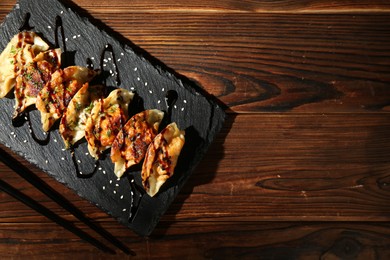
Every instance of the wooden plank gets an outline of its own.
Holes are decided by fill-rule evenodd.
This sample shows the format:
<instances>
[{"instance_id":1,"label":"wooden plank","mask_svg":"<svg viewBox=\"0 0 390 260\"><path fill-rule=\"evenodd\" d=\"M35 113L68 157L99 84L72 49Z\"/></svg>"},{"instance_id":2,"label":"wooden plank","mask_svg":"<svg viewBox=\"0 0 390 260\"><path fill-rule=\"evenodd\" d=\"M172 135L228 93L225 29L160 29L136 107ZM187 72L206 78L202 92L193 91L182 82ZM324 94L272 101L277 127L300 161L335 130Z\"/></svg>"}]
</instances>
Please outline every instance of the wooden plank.
<instances>
[{"instance_id":1,"label":"wooden plank","mask_svg":"<svg viewBox=\"0 0 390 260\"><path fill-rule=\"evenodd\" d=\"M266 113L262 114L251 114L229 115L226 124L207 154L164 216L163 221L294 221L390 221L389 193L390 151L390 114L383 113L341 114L299 114L295 113L279 114ZM2 195L0 202L0 207L5 209L0 215L0 222L28 222L35 218L46 221L32 211L28 211ZM58 183L41 173L42 178L56 189L60 190L86 214L103 221L111 218L95 207L87 203ZM67 214L10 172L2 177L9 182L36 199L44 202L61 214ZM75 220L70 216L66 216L70 221Z\"/></svg>"},{"instance_id":2,"label":"wooden plank","mask_svg":"<svg viewBox=\"0 0 390 260\"><path fill-rule=\"evenodd\" d=\"M378 14L266 14L262 15L234 13L221 14L207 13L152 13L138 12L118 14L106 12L91 14L113 29L132 41L139 52L157 64L163 63L179 74L188 78L216 97L232 111L239 113L244 112L269 111L324 112L357 112L390 111L390 58L388 54L390 50L390 13Z\"/></svg>"},{"instance_id":3,"label":"wooden plank","mask_svg":"<svg viewBox=\"0 0 390 260\"><path fill-rule=\"evenodd\" d=\"M167 224L158 228L149 239L138 238L112 223L104 225L110 232L134 250L140 259L267 259L283 259L287 256L292 259L387 259L390 255L390 227L388 223L331 223L257 222L222 222L218 223L202 222L176 222ZM0 258L7 258L17 256L21 258L37 259L48 258L63 259L71 253L72 257L79 259L111 259L111 257L104 254L55 225L38 223L22 224L2 223L0 227ZM118 251L116 257L127 257Z\"/></svg>"},{"instance_id":4,"label":"wooden plank","mask_svg":"<svg viewBox=\"0 0 390 260\"><path fill-rule=\"evenodd\" d=\"M115 5L111 2L103 0L73 0L74 3L81 7L94 12L111 12L122 13L140 11L157 11L164 12L168 11L185 12L187 13L192 12L325 12L355 12L390 11L390 5L388 2L379 0L370 1L358 0L348 0L340 2L331 2L324 0L316 0L294 1L289 0L275 1L268 1L264 0L256 1L247 0L241 1L237 1L231 0L227 1L221 0L209 1L205 0L193 1L186 1L168 0L164 1L148 0L128 0L116 1ZM0 7L2 6L11 8L15 4L16 0L2 0ZM68 0L64 0L64 2L71 2Z\"/></svg>"}]
</instances>

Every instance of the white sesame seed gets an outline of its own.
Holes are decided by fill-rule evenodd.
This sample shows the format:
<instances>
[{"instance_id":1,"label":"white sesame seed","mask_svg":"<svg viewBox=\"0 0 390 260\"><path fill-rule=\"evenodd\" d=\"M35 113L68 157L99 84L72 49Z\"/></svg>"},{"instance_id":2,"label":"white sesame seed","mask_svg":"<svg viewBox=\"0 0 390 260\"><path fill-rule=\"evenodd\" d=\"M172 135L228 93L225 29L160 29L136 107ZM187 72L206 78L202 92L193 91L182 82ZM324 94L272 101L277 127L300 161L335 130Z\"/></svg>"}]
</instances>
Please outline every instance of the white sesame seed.
<instances>
[{"instance_id":1,"label":"white sesame seed","mask_svg":"<svg viewBox=\"0 0 390 260\"><path fill-rule=\"evenodd\" d=\"M174 105L174 108L177 109L177 107L178 106Z\"/></svg>"},{"instance_id":2,"label":"white sesame seed","mask_svg":"<svg viewBox=\"0 0 390 260\"><path fill-rule=\"evenodd\" d=\"M126 208L124 208L123 211L124 213L126 210Z\"/></svg>"},{"instance_id":3,"label":"white sesame seed","mask_svg":"<svg viewBox=\"0 0 390 260\"><path fill-rule=\"evenodd\" d=\"M132 190L131 193L132 197L134 194Z\"/></svg>"},{"instance_id":4,"label":"white sesame seed","mask_svg":"<svg viewBox=\"0 0 390 260\"><path fill-rule=\"evenodd\" d=\"M133 87L131 87L131 90L135 90L135 88Z\"/></svg>"},{"instance_id":5,"label":"white sesame seed","mask_svg":"<svg viewBox=\"0 0 390 260\"><path fill-rule=\"evenodd\" d=\"M106 187L105 186L101 187L103 188L104 191Z\"/></svg>"},{"instance_id":6,"label":"white sesame seed","mask_svg":"<svg viewBox=\"0 0 390 260\"><path fill-rule=\"evenodd\" d=\"M161 100L158 100L157 103L160 104L161 102Z\"/></svg>"},{"instance_id":7,"label":"white sesame seed","mask_svg":"<svg viewBox=\"0 0 390 260\"><path fill-rule=\"evenodd\" d=\"M137 71L139 69L136 67L135 66L134 71Z\"/></svg>"},{"instance_id":8,"label":"white sesame seed","mask_svg":"<svg viewBox=\"0 0 390 260\"><path fill-rule=\"evenodd\" d=\"M114 185L117 187L119 187L119 184Z\"/></svg>"},{"instance_id":9,"label":"white sesame seed","mask_svg":"<svg viewBox=\"0 0 390 260\"><path fill-rule=\"evenodd\" d=\"M28 119L26 115L24 118L27 122Z\"/></svg>"},{"instance_id":10,"label":"white sesame seed","mask_svg":"<svg viewBox=\"0 0 390 260\"><path fill-rule=\"evenodd\" d=\"M49 26L46 27L49 29L53 28L49 25Z\"/></svg>"},{"instance_id":11,"label":"white sesame seed","mask_svg":"<svg viewBox=\"0 0 390 260\"><path fill-rule=\"evenodd\" d=\"M32 132L32 130L30 128L29 131L30 135Z\"/></svg>"},{"instance_id":12,"label":"white sesame seed","mask_svg":"<svg viewBox=\"0 0 390 260\"><path fill-rule=\"evenodd\" d=\"M109 183L112 184L112 180L110 180Z\"/></svg>"},{"instance_id":13,"label":"white sesame seed","mask_svg":"<svg viewBox=\"0 0 390 260\"><path fill-rule=\"evenodd\" d=\"M108 60L109 61L113 60L109 57Z\"/></svg>"},{"instance_id":14,"label":"white sesame seed","mask_svg":"<svg viewBox=\"0 0 390 260\"><path fill-rule=\"evenodd\" d=\"M80 173L79 171L80 175L84 175L83 174L80 170Z\"/></svg>"},{"instance_id":15,"label":"white sesame seed","mask_svg":"<svg viewBox=\"0 0 390 260\"><path fill-rule=\"evenodd\" d=\"M107 59L103 59L103 61L107 63L109 61Z\"/></svg>"},{"instance_id":16,"label":"white sesame seed","mask_svg":"<svg viewBox=\"0 0 390 260\"><path fill-rule=\"evenodd\" d=\"M112 70L108 71L111 73L109 74L113 74L113 71Z\"/></svg>"},{"instance_id":17,"label":"white sesame seed","mask_svg":"<svg viewBox=\"0 0 390 260\"><path fill-rule=\"evenodd\" d=\"M119 57L117 61L120 62L121 60Z\"/></svg>"},{"instance_id":18,"label":"white sesame seed","mask_svg":"<svg viewBox=\"0 0 390 260\"><path fill-rule=\"evenodd\" d=\"M16 133L14 132L9 133L12 135L13 135Z\"/></svg>"},{"instance_id":19,"label":"white sesame seed","mask_svg":"<svg viewBox=\"0 0 390 260\"><path fill-rule=\"evenodd\" d=\"M165 88L162 88L163 93L165 90Z\"/></svg>"},{"instance_id":20,"label":"white sesame seed","mask_svg":"<svg viewBox=\"0 0 390 260\"><path fill-rule=\"evenodd\" d=\"M22 141L25 143L27 143L27 140Z\"/></svg>"},{"instance_id":21,"label":"white sesame seed","mask_svg":"<svg viewBox=\"0 0 390 260\"><path fill-rule=\"evenodd\" d=\"M113 193L116 194L117 193L114 189Z\"/></svg>"},{"instance_id":22,"label":"white sesame seed","mask_svg":"<svg viewBox=\"0 0 390 260\"><path fill-rule=\"evenodd\" d=\"M57 143L57 139L52 140Z\"/></svg>"},{"instance_id":23,"label":"white sesame seed","mask_svg":"<svg viewBox=\"0 0 390 260\"><path fill-rule=\"evenodd\" d=\"M137 77L137 80L140 81L140 77Z\"/></svg>"},{"instance_id":24,"label":"white sesame seed","mask_svg":"<svg viewBox=\"0 0 390 260\"><path fill-rule=\"evenodd\" d=\"M147 86L148 84L148 82L145 82L144 85Z\"/></svg>"},{"instance_id":25,"label":"white sesame seed","mask_svg":"<svg viewBox=\"0 0 390 260\"><path fill-rule=\"evenodd\" d=\"M124 53L122 51L121 56L124 56Z\"/></svg>"},{"instance_id":26,"label":"white sesame seed","mask_svg":"<svg viewBox=\"0 0 390 260\"><path fill-rule=\"evenodd\" d=\"M131 183L134 183L134 179L133 180L132 178Z\"/></svg>"},{"instance_id":27,"label":"white sesame seed","mask_svg":"<svg viewBox=\"0 0 390 260\"><path fill-rule=\"evenodd\" d=\"M124 195L121 195L120 199L123 199L124 197Z\"/></svg>"},{"instance_id":28,"label":"white sesame seed","mask_svg":"<svg viewBox=\"0 0 390 260\"><path fill-rule=\"evenodd\" d=\"M105 48L108 48L110 46L107 44L106 43Z\"/></svg>"},{"instance_id":29,"label":"white sesame seed","mask_svg":"<svg viewBox=\"0 0 390 260\"><path fill-rule=\"evenodd\" d=\"M101 171L104 173L102 174L106 174L106 171L105 170Z\"/></svg>"},{"instance_id":30,"label":"white sesame seed","mask_svg":"<svg viewBox=\"0 0 390 260\"><path fill-rule=\"evenodd\" d=\"M60 14L63 14L64 12L65 11L61 11Z\"/></svg>"},{"instance_id":31,"label":"white sesame seed","mask_svg":"<svg viewBox=\"0 0 390 260\"><path fill-rule=\"evenodd\" d=\"M92 57L91 56L91 60L94 60L96 58Z\"/></svg>"},{"instance_id":32,"label":"white sesame seed","mask_svg":"<svg viewBox=\"0 0 390 260\"><path fill-rule=\"evenodd\" d=\"M77 37L81 37L80 33L79 35L78 33Z\"/></svg>"},{"instance_id":33,"label":"white sesame seed","mask_svg":"<svg viewBox=\"0 0 390 260\"><path fill-rule=\"evenodd\" d=\"M187 100L183 100L184 103L187 103Z\"/></svg>"},{"instance_id":34,"label":"white sesame seed","mask_svg":"<svg viewBox=\"0 0 390 260\"><path fill-rule=\"evenodd\" d=\"M108 65L104 64L103 63L103 67L106 67Z\"/></svg>"},{"instance_id":35,"label":"white sesame seed","mask_svg":"<svg viewBox=\"0 0 390 260\"><path fill-rule=\"evenodd\" d=\"M68 38L65 38L66 43L68 40Z\"/></svg>"},{"instance_id":36,"label":"white sesame seed","mask_svg":"<svg viewBox=\"0 0 390 260\"><path fill-rule=\"evenodd\" d=\"M80 164L82 162L79 160L76 161Z\"/></svg>"},{"instance_id":37,"label":"white sesame seed","mask_svg":"<svg viewBox=\"0 0 390 260\"><path fill-rule=\"evenodd\" d=\"M45 163L48 164L48 160L46 160Z\"/></svg>"},{"instance_id":38,"label":"white sesame seed","mask_svg":"<svg viewBox=\"0 0 390 260\"><path fill-rule=\"evenodd\" d=\"M86 154L85 152L85 155L89 155L88 151Z\"/></svg>"},{"instance_id":39,"label":"white sesame seed","mask_svg":"<svg viewBox=\"0 0 390 260\"><path fill-rule=\"evenodd\" d=\"M184 107L183 108L182 106L181 111L184 111Z\"/></svg>"},{"instance_id":40,"label":"white sesame seed","mask_svg":"<svg viewBox=\"0 0 390 260\"><path fill-rule=\"evenodd\" d=\"M98 170L102 170L101 166L100 168L99 166Z\"/></svg>"},{"instance_id":41,"label":"white sesame seed","mask_svg":"<svg viewBox=\"0 0 390 260\"><path fill-rule=\"evenodd\" d=\"M152 90L149 90L149 93L152 94L153 93Z\"/></svg>"},{"instance_id":42,"label":"white sesame seed","mask_svg":"<svg viewBox=\"0 0 390 260\"><path fill-rule=\"evenodd\" d=\"M76 39L77 36L75 35L74 34L73 39Z\"/></svg>"},{"instance_id":43,"label":"white sesame seed","mask_svg":"<svg viewBox=\"0 0 390 260\"><path fill-rule=\"evenodd\" d=\"M65 160L64 156L63 158L62 156L61 160Z\"/></svg>"}]
</instances>

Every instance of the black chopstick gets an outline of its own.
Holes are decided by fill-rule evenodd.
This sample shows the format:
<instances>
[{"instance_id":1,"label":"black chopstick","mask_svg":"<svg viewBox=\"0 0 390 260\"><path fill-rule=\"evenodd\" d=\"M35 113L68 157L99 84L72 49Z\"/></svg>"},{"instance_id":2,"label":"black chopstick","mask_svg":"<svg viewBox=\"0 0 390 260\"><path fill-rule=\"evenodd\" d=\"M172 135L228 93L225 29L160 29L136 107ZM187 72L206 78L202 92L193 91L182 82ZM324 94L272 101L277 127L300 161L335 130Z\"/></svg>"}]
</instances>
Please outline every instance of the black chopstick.
<instances>
[{"instance_id":1,"label":"black chopstick","mask_svg":"<svg viewBox=\"0 0 390 260\"><path fill-rule=\"evenodd\" d=\"M26 180L31 184L62 207L72 214L78 219L115 246L128 255L137 255L133 251L129 249L124 245L116 238L104 229L91 222L80 210L73 205L60 194L45 183L30 170L3 150L0 147L0 160L20 176Z\"/></svg>"},{"instance_id":2,"label":"black chopstick","mask_svg":"<svg viewBox=\"0 0 390 260\"><path fill-rule=\"evenodd\" d=\"M95 246L97 248L107 253L114 254L116 253L114 251L103 244L86 233L80 229L76 227L70 222L54 213L53 212L37 202L21 192L14 188L12 186L0 179L0 190L1 190L7 193L25 204L56 223L61 226L70 231L84 240Z\"/></svg>"}]
</instances>

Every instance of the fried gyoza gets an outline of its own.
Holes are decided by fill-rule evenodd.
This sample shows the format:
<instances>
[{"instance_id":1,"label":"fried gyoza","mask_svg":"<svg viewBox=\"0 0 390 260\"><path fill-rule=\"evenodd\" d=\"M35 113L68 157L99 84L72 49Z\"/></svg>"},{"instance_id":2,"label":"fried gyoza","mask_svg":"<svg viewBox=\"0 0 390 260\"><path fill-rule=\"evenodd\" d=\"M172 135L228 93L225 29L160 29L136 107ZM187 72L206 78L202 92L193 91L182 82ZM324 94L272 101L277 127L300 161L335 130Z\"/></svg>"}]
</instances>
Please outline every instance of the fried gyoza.
<instances>
[{"instance_id":1,"label":"fried gyoza","mask_svg":"<svg viewBox=\"0 0 390 260\"><path fill-rule=\"evenodd\" d=\"M90 115L87 119L85 131L85 136L88 143L88 150L92 157L98 159L102 152L107 149L110 148L116 136L123 127L128 119L128 106L133 98L134 94L126 89L117 89L112 91L107 98L97 100L93 103L93 107Z\"/></svg>"},{"instance_id":2,"label":"fried gyoza","mask_svg":"<svg viewBox=\"0 0 390 260\"><path fill-rule=\"evenodd\" d=\"M174 173L178 158L185 143L185 132L178 129L176 123L171 123L163 130L155 138L148 148L142 168L142 181L145 191L152 197L158 192L161 187Z\"/></svg>"},{"instance_id":3,"label":"fried gyoza","mask_svg":"<svg viewBox=\"0 0 390 260\"><path fill-rule=\"evenodd\" d=\"M51 79L39 93L37 98L36 105L37 109L41 112L41 119L43 130L48 131L59 118L61 118L67 107L70 101L77 92L80 89L97 75L97 72L84 67L75 66L71 66L61 70L61 69L52 74Z\"/></svg>"},{"instance_id":4,"label":"fried gyoza","mask_svg":"<svg viewBox=\"0 0 390 260\"><path fill-rule=\"evenodd\" d=\"M134 115L125 125L116 137L112 145L111 152L111 160L115 165L114 172L117 177L121 177L125 171L133 165L140 163L146 154L146 150L157 134L159 126L164 116L163 112L154 108L153 110L147 110Z\"/></svg>"}]
</instances>

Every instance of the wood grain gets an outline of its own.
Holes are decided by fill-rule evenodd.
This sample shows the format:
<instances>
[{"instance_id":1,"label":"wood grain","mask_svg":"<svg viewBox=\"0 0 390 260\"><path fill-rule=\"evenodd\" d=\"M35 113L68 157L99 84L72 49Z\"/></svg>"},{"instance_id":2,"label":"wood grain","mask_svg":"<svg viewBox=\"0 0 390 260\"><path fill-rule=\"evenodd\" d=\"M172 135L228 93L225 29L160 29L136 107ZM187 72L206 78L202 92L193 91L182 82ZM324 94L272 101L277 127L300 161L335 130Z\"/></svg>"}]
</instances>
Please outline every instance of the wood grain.
<instances>
[{"instance_id":1,"label":"wood grain","mask_svg":"<svg viewBox=\"0 0 390 260\"><path fill-rule=\"evenodd\" d=\"M101 211L32 166L32 171L52 187L59 191L90 218L124 242L137 253L136 259L293 259L390 259L390 235L390 189L390 4L386 1L332 1L322 0L292 1L239 1L227 0L205 1L101 0L73 0L72 4L80 6L79 11L88 16L98 25L107 24L110 32L132 42L139 53L158 64L163 64L176 73L189 79L217 98L229 113L225 126L205 157L149 238L140 238ZM7 195L0 192L0 259L15 259L65 259L71 257L91 259L111 259L96 249ZM0 174L2 178L68 220L85 229L77 220L0 164ZM0 21L4 18L16 0L2 0L0 4ZM118 257L128 259L118 251Z\"/></svg>"}]
</instances>

